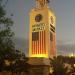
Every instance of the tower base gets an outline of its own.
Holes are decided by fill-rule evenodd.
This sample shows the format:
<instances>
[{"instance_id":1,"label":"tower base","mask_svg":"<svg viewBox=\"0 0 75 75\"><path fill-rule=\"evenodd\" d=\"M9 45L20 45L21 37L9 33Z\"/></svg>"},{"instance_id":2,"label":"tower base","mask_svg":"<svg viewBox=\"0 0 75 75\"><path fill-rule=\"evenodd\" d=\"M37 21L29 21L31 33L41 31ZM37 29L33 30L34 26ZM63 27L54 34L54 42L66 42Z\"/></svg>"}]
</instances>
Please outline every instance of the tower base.
<instances>
[{"instance_id":1,"label":"tower base","mask_svg":"<svg viewBox=\"0 0 75 75\"><path fill-rule=\"evenodd\" d=\"M43 58L30 58L29 61L30 66L31 64L29 71L29 75L49 75L50 70L50 66L49 59Z\"/></svg>"}]
</instances>

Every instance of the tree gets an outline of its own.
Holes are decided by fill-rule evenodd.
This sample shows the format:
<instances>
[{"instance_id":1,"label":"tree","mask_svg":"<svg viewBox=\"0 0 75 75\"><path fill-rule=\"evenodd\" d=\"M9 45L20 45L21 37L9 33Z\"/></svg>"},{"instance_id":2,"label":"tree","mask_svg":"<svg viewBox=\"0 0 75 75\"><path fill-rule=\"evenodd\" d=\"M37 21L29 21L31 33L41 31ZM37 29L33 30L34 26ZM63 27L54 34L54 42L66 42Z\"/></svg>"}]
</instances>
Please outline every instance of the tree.
<instances>
[{"instance_id":1,"label":"tree","mask_svg":"<svg viewBox=\"0 0 75 75\"><path fill-rule=\"evenodd\" d=\"M13 65L14 68L12 70L17 73L19 74L17 75L19 75L23 72L27 73L28 75L29 71L28 73L29 67L30 65L27 63L29 59L25 56L25 54L18 50L16 50L16 57L17 57L14 64ZM14 69L15 67L15 71Z\"/></svg>"},{"instance_id":2,"label":"tree","mask_svg":"<svg viewBox=\"0 0 75 75\"><path fill-rule=\"evenodd\" d=\"M65 67L64 60L63 62L63 57L61 56L57 56L59 57L55 57L52 59L50 59L50 64L53 70L53 71L52 75L68 75L68 67Z\"/></svg>"},{"instance_id":3,"label":"tree","mask_svg":"<svg viewBox=\"0 0 75 75\"><path fill-rule=\"evenodd\" d=\"M28 73L28 69L29 65L28 62L27 64L28 58L26 58L25 54L20 52L21 51L15 50L15 49L13 41L13 37L14 33L12 32L11 27L13 26L13 22L11 18L6 17L6 11L5 11L3 6L2 5L2 1L4 0L0 0L0 71L2 71L3 70L12 72L12 75L13 75L14 72L18 72L21 73L22 71ZM9 62L9 64L6 64L5 61Z\"/></svg>"},{"instance_id":4,"label":"tree","mask_svg":"<svg viewBox=\"0 0 75 75\"><path fill-rule=\"evenodd\" d=\"M12 19L7 17L6 15L6 11L3 6L2 3L3 0L0 0L0 64L2 67L1 63L2 65L2 61L3 63L5 59L9 59L13 58L14 54L15 54L14 51L15 49L14 44L12 38L13 40L13 37L14 33L12 32L11 27L13 26L13 22Z\"/></svg>"}]
</instances>

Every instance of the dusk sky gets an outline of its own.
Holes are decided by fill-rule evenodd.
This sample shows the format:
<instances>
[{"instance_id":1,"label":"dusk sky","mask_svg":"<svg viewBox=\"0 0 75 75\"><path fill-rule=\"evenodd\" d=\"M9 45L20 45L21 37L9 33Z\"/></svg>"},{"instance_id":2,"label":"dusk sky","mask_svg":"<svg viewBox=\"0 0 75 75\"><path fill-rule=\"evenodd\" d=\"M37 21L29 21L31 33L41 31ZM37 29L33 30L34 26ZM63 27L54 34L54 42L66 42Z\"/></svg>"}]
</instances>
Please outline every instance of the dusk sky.
<instances>
[{"instance_id":1,"label":"dusk sky","mask_svg":"<svg viewBox=\"0 0 75 75\"><path fill-rule=\"evenodd\" d=\"M50 8L51 6L54 11L56 15L56 32L57 44L75 44L75 0L51 0L51 3L49 5ZM28 39L29 31L29 11L32 10L30 9L35 7L35 0L8 0L8 4L6 5L7 13L9 14L13 13L13 17L12 17L14 22L14 26L13 30L15 33L15 37L17 37L23 39Z\"/></svg>"}]
</instances>

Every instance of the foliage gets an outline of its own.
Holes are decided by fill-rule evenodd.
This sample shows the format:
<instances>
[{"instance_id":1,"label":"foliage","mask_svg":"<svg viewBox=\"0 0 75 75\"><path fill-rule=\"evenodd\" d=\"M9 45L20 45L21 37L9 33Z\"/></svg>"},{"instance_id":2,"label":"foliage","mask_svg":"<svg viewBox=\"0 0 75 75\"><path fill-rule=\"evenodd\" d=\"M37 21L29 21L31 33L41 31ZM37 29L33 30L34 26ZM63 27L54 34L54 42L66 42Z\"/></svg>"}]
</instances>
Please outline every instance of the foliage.
<instances>
[{"instance_id":1,"label":"foliage","mask_svg":"<svg viewBox=\"0 0 75 75\"><path fill-rule=\"evenodd\" d=\"M16 71L22 72L23 71L27 71L27 70L29 66L28 62L27 64L28 59L25 55L25 54L18 50L16 50L16 57L17 57L14 64L15 70Z\"/></svg>"},{"instance_id":2,"label":"foliage","mask_svg":"<svg viewBox=\"0 0 75 75\"><path fill-rule=\"evenodd\" d=\"M52 59L50 59L50 64L53 70L53 71L52 75L68 75L68 67L65 67L65 63L63 57L61 56L57 56L59 57L55 57Z\"/></svg>"},{"instance_id":3,"label":"foliage","mask_svg":"<svg viewBox=\"0 0 75 75\"><path fill-rule=\"evenodd\" d=\"M14 33L12 31L11 27L13 26L13 22L12 19L7 17L6 11L4 7L3 8L3 4L2 1L4 1L4 0L0 0L0 71L4 69L5 65L5 61L6 59L10 60L13 59L11 60L15 59L14 54L15 56L15 49L13 41L13 37Z\"/></svg>"},{"instance_id":4,"label":"foliage","mask_svg":"<svg viewBox=\"0 0 75 75\"><path fill-rule=\"evenodd\" d=\"M14 54L14 44L12 39L14 34L11 29L11 28L13 25L13 20L12 22L11 18L6 17L6 11L5 11L3 6L2 5L2 1L0 1L0 59L4 59L9 57Z\"/></svg>"},{"instance_id":5,"label":"foliage","mask_svg":"<svg viewBox=\"0 0 75 75\"><path fill-rule=\"evenodd\" d=\"M7 59L7 60L9 63L9 65L4 64L4 67L3 67L5 71L9 71L13 73L13 72L17 72L15 73L19 72L19 73L23 72L27 72L28 74L28 70L29 64L27 63L28 59L25 55L26 54L22 53L18 50L16 50L15 53L15 59L10 61L10 60Z\"/></svg>"},{"instance_id":6,"label":"foliage","mask_svg":"<svg viewBox=\"0 0 75 75\"><path fill-rule=\"evenodd\" d=\"M8 18L6 14L6 9L5 11L2 3L2 1L3 1L5 0L0 0L0 71L9 71L13 72L17 71L21 72L22 71L26 71L27 73L27 69L29 64L27 63L28 59L29 58L26 58L25 54L19 51L20 50L15 50L14 43L13 44L13 39L14 33L12 31L11 27L13 26L13 22L11 18Z\"/></svg>"}]
</instances>

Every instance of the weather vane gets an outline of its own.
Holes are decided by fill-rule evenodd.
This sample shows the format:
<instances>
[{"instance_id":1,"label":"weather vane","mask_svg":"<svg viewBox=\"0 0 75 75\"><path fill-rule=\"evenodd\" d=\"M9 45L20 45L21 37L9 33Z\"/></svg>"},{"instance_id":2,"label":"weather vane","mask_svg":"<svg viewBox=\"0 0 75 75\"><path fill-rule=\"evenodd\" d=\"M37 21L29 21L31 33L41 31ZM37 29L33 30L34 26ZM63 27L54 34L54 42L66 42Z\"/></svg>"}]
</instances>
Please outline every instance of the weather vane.
<instances>
[{"instance_id":1,"label":"weather vane","mask_svg":"<svg viewBox=\"0 0 75 75\"><path fill-rule=\"evenodd\" d=\"M51 1L49 0L36 0L39 6L43 7L49 3Z\"/></svg>"}]
</instances>

